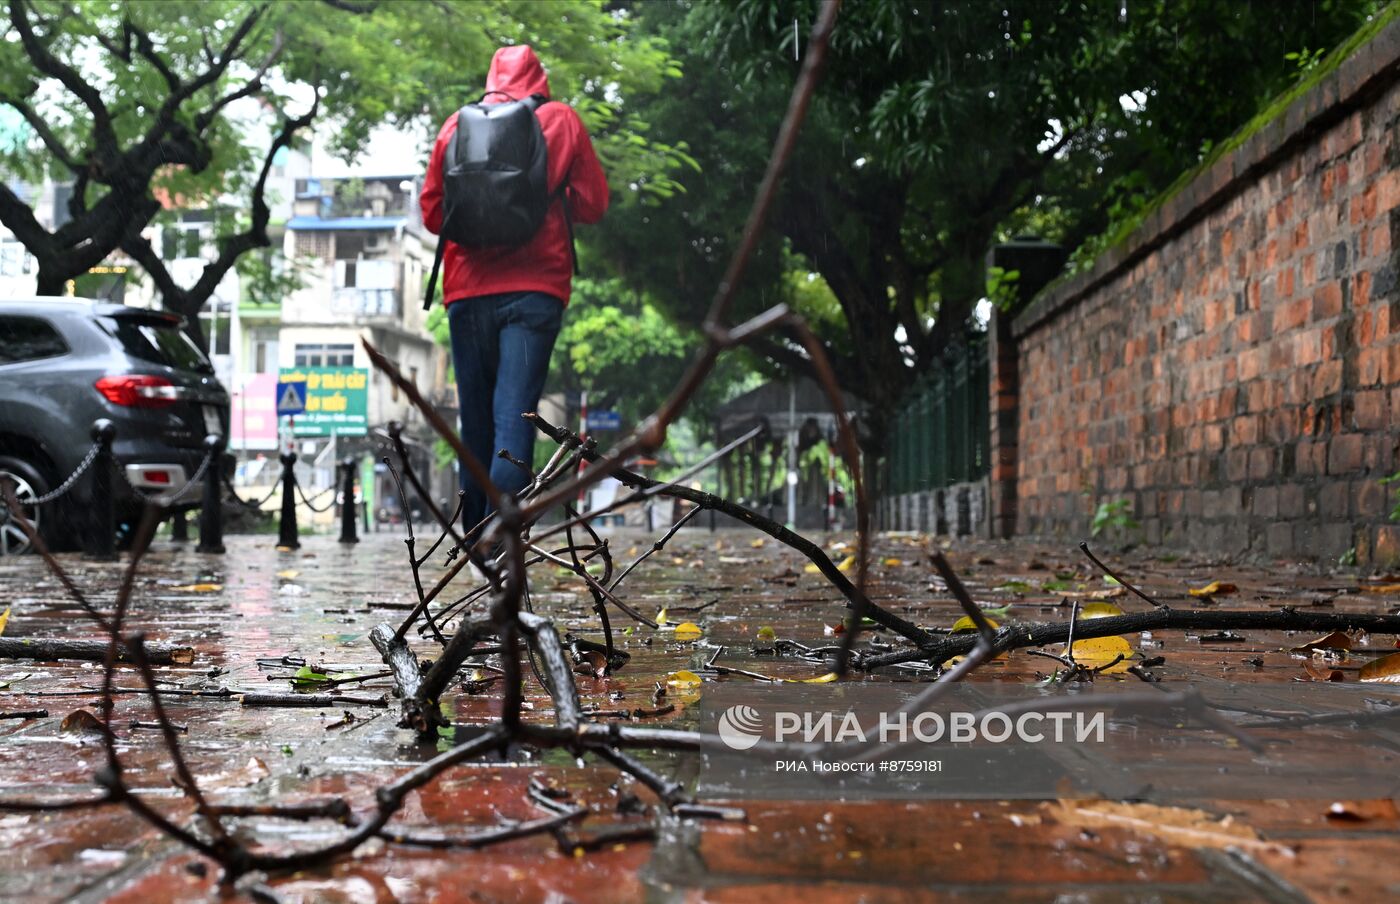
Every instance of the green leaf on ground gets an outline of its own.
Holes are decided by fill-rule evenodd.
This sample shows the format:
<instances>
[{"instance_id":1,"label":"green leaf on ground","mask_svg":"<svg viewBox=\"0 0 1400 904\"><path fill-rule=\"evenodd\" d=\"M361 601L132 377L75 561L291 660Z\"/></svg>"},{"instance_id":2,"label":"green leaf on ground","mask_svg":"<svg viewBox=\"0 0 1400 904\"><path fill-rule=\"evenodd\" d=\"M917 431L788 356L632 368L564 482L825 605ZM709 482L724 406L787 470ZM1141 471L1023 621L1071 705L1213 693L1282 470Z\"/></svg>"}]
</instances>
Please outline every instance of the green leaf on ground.
<instances>
[{"instance_id":1,"label":"green leaf on ground","mask_svg":"<svg viewBox=\"0 0 1400 904\"><path fill-rule=\"evenodd\" d=\"M330 676L315 671L308 666L303 666L293 675L293 685L297 687L312 687L331 680Z\"/></svg>"}]
</instances>

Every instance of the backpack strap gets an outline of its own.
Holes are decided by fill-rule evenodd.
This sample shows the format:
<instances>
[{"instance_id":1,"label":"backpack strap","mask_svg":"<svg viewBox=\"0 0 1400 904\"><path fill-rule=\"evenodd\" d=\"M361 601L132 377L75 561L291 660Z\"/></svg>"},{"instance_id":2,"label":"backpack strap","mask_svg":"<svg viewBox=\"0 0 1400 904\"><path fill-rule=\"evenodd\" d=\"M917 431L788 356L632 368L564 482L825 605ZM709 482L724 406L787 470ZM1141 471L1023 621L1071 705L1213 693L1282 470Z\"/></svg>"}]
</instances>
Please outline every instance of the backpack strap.
<instances>
[{"instance_id":1,"label":"backpack strap","mask_svg":"<svg viewBox=\"0 0 1400 904\"><path fill-rule=\"evenodd\" d=\"M441 267L444 258L446 245L448 240L439 235L432 271L426 289L423 306L423 310L427 311L431 310ZM456 158L457 143L462 132L461 123L461 111L458 115L458 125L452 138L445 146L442 167L445 173L455 165ZM451 216L448 196L444 193L443 202L443 223L448 222Z\"/></svg>"},{"instance_id":2,"label":"backpack strap","mask_svg":"<svg viewBox=\"0 0 1400 904\"><path fill-rule=\"evenodd\" d=\"M439 235L433 266L426 290L423 307L423 311L428 311L432 308L436 287L448 240Z\"/></svg>"}]
</instances>

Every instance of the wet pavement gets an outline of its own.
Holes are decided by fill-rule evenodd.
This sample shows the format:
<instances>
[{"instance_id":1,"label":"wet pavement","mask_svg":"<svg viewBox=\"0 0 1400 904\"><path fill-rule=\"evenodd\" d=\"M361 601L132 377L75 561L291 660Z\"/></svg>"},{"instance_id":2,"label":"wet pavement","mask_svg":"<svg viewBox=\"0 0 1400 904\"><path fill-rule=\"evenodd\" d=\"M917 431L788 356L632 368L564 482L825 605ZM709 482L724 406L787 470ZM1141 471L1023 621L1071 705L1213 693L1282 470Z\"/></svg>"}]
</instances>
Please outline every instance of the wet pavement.
<instances>
[{"instance_id":1,"label":"wet pavement","mask_svg":"<svg viewBox=\"0 0 1400 904\"><path fill-rule=\"evenodd\" d=\"M567 849L547 835L478 850L420 850L374 841L329 867L268 880L287 901L738 901L801 898L808 902L857 900L1140 901L1377 901L1400 895L1400 822L1389 786L1367 800L1288 799L1208 800L1172 805L976 800L972 801L743 801L748 821L669 824L655 842L626 840ZM155 641L190 645L197 651L193 664L156 669L171 690L291 691L299 664L336 675L371 675L383 669L367 635L376 623L402 620L414 597L400 534L377 533L348 548L329 537L306 537L300 551L278 552L268 536L229 536L225 556L205 556L166 541L157 542L139 578L131 624ZM621 595L644 613L697 624L704 636L692 642L612 616L629 664L610 678L577 677L585 706L613 714L674 708L629 724L694 727L687 710L717 682L764 690L764 682L734 673L654 699L657 683L681 669L700 672L708 662L775 678L812 679L827 671L820 663L764 654L766 634L812 646L835 644L844 602L797 554L747 532L684 532L625 581ZM302 803L340 797L362 812L373 806L373 789L449 744L423 744L395 725L394 707L352 703L293 709L242 705L238 699L168 696L190 766L216 805ZM212 871L121 807L61 813L0 815L0 901L220 899ZM76 709L96 713L101 665L0 660L0 714L46 708L47 718L0 719L0 798L61 798L85 795L104 757L100 741L77 730ZM585 829L627 822L633 799L652 800L650 793L608 766L524 751L510 762L465 764L412 796L392 827L406 831L456 833L541 815L526 793L533 779L562 789L597 812ZM1280 564L1264 568L1139 551L1111 558L1112 566L1168 604L1385 613L1396 611L1400 579ZM1358 685L1360 664L1393 648L1394 637L1360 638L1352 652L1313 657L1292 652L1308 638L1255 630L1223 638L1175 630L1130 638L1138 656L1166 659L1150 670L1166 685L1205 680L1222 687L1275 686L1335 677L1339 700L1395 703L1400 685ZM1069 544L958 542L947 553L976 599L1007 621L1064 621L1073 602L1109 601L1139 611ZM948 628L961 614L928 563L929 539L886 534L876 544L870 592L879 603L927 628ZM0 560L0 609L12 607L5 637L100 637L36 557ZM154 718L147 698L120 694L114 721L132 785L155 807L186 823L193 813L175 786L159 733L131 725ZM598 637L580 579L547 565L532 569L532 603L563 629ZM334 821L235 820L238 835L278 849L325 842L346 831ZM461 737L496 711L499 684L485 667L444 699ZM978 673L976 681L1026 683L1055 671L1052 660L1015 652ZM123 563L96 564L65 555L63 561L99 603L109 603ZM623 564L649 545L651 538L617 533L609 542ZM355 700L388 695L387 678L337 687ZM655 756L647 760L662 771L694 777L683 757ZM1186 593L1214 581L1233 583L1237 592L1199 600ZM851 682L921 681L921 675L887 669ZM549 699L529 680L532 718L549 719ZM833 559L847 555L851 537L828 537ZM137 672L123 667L117 685L136 689ZM419 637L414 648L429 658L434 645ZM1097 680L1138 682L1131 674Z\"/></svg>"}]
</instances>

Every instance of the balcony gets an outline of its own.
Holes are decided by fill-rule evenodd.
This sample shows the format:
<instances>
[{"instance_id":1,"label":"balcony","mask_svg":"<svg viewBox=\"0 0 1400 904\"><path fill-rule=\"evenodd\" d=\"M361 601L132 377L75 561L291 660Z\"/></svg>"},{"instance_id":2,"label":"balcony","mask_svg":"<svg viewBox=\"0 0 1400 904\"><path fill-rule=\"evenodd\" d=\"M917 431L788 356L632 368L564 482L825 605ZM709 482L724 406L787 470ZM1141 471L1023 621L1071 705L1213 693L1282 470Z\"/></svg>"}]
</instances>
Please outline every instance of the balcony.
<instances>
[{"instance_id":1,"label":"balcony","mask_svg":"<svg viewBox=\"0 0 1400 904\"><path fill-rule=\"evenodd\" d=\"M357 319L398 319L401 313L399 284L399 268L393 261L381 259L371 260L362 258L357 260L337 260L334 265L331 310L334 316Z\"/></svg>"},{"instance_id":2,"label":"balcony","mask_svg":"<svg viewBox=\"0 0 1400 904\"><path fill-rule=\"evenodd\" d=\"M341 287L333 289L331 297L331 313L339 318L352 318L356 320L371 319L398 319L401 313L398 289L390 288L371 288Z\"/></svg>"}]
</instances>

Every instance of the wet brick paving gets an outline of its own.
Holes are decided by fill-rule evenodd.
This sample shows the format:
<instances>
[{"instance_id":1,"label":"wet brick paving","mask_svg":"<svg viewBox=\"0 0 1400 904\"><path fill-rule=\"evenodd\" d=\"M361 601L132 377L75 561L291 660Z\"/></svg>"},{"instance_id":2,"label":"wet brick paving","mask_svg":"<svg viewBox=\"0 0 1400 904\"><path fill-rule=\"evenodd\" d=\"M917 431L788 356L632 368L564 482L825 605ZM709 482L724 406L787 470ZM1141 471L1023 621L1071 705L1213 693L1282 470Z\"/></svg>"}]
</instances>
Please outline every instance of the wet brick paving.
<instances>
[{"instance_id":1,"label":"wet brick paving","mask_svg":"<svg viewBox=\"0 0 1400 904\"><path fill-rule=\"evenodd\" d=\"M1377 788L1377 800L1334 802L1314 800L1215 800L1158 811L1026 801L746 801L747 823L671 824L655 842L621 842L590 851L566 851L546 836L475 851L418 850L375 841L326 869L270 878L269 885L286 901L847 901L982 900L993 901L1381 901L1400 895L1400 828L1390 788ZM338 673L369 674L382 668L366 634L377 622L401 620L413 596L400 534L376 533L352 547L310 536L296 552L278 552L268 536L229 536L226 556L205 556L162 539L138 579L132 624L156 641L191 645L195 663L157 669L168 688L290 692L293 669L273 661L290 656ZM813 646L832 643L843 602L796 554L739 531L683 532L624 584L625 598L646 613L696 621L705 635L694 643L639 626L619 641L632 660L611 678L578 677L585 704L608 711L651 707L656 682L679 669L699 669L722 644L718 664L785 678L816 678L822 666L753 652L759 629ZM296 709L243 706L235 699L167 697L195 774L217 804L311 801L341 796L360 811L372 806L374 787L448 745L424 745L394 725L393 709L355 704ZM218 901L214 875L122 807L60 813L0 813L0 901ZM104 760L99 740L63 726L74 710L96 711L101 665L0 660L0 713L45 708L47 718L0 720L0 797L64 797L92 793L91 776ZM650 793L606 766L523 752L510 762L465 764L411 797L394 826L459 834L506 819L538 818L525 789L536 776L567 789L598 812L588 826L623 820L618 801ZM1166 601L1187 600L1186 589L1216 580L1235 582L1240 592L1215 599L1218 607L1319 606L1338 611L1393 612L1396 600L1348 569L1330 573L1282 564L1254 568L1141 551L1113 557L1113 565ZM1003 618L1039 621L1068 618L1067 596L1106 586L1071 544L958 542L947 553L980 603L1011 607ZM1226 643L1208 643L1179 630L1132 640L1143 653L1166 658L1155 671L1166 685L1190 679L1286 686L1307 679L1294 636L1256 631ZM928 566L929 538L886 534L876 544L871 590L876 600L925 627L948 627L959 614ZM0 559L0 606L13 609L5 637L99 637L37 557ZM120 695L115 720L131 783L157 808L189 823L192 811L175 787L158 733L128 726L153 716L142 694ZM536 610L585 635L597 636L588 598L576 577L536 567L531 581ZM237 832L274 847L323 842L345 830L331 821L296 823L254 816L236 821ZM444 702L463 733L495 712L496 686L457 688ZM109 602L124 563L96 564L73 555L63 560L98 601ZM976 681L1034 681L1055 666L1050 660L1015 653L978 674ZM618 533L609 542L624 563L651 539ZM677 710L644 722L690 727L683 694ZM530 681L531 718L549 719L548 698ZM356 698L387 695L387 680L343 688ZM1355 692L1356 664L1340 661L1338 693ZM851 538L828 537L833 557L847 555ZM687 775L686 763L660 756L652 764ZM852 682L910 680L902 673L852 678ZM140 676L123 667L118 686L134 689ZM761 682L731 675L714 680L745 683L761 696ZM1393 698L1396 688L1377 685L1369 696ZM1374 637L1368 643L1388 649L1395 638Z\"/></svg>"}]
</instances>

